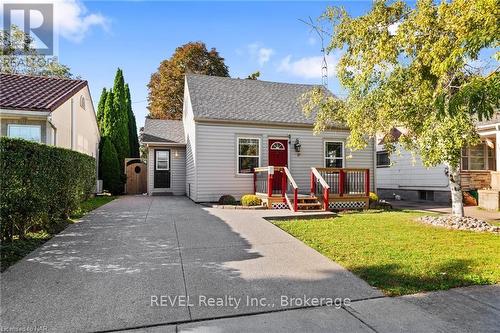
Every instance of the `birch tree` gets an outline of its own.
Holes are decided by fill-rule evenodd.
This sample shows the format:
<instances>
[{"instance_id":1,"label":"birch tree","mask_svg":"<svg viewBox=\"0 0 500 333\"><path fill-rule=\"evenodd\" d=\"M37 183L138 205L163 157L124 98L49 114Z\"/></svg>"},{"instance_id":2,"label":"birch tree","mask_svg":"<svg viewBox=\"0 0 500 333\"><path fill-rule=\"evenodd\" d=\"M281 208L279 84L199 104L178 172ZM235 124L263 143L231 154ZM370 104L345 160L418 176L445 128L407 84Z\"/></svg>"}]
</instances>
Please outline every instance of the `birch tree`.
<instances>
[{"instance_id":1,"label":"birch tree","mask_svg":"<svg viewBox=\"0 0 500 333\"><path fill-rule=\"evenodd\" d=\"M463 217L462 190L460 184L460 160L462 148L480 143L475 124L477 120L489 119L498 108L500 85L498 70L499 53L491 50L499 46L500 29L499 16L500 12L497 0L460 0L436 2L429 0L419 0L413 8L400 1L375 1L370 11L360 17L351 17L343 8L329 7L321 18L332 25L332 35L327 51L341 50L343 54L336 68L338 79L348 93L345 99L341 100L326 96L321 89L316 89L303 96L303 106L305 113L316 113L315 131L321 131L335 124L341 123L351 128L348 144L352 149L364 149L377 134L388 135L393 127L405 127L406 131L397 142L404 148L419 154L424 165L428 167L445 164L452 196L452 213ZM484 51L493 55L489 66L478 66L480 53ZM394 143L387 143L389 150L394 148Z\"/></svg>"}]
</instances>

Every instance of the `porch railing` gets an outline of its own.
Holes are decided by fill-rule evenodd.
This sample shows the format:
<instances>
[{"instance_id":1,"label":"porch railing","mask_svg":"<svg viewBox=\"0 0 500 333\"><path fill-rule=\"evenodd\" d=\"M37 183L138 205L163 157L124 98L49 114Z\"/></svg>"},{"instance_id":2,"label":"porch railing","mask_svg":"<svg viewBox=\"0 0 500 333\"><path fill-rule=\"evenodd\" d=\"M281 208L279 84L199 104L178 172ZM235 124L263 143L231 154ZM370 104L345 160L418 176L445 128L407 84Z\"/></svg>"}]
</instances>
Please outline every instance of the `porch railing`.
<instances>
[{"instance_id":1,"label":"porch railing","mask_svg":"<svg viewBox=\"0 0 500 333\"><path fill-rule=\"evenodd\" d=\"M266 195L267 197L280 196L282 197L284 202L288 204L291 210L296 211L298 210L298 187L290 172L287 167L270 166L266 167L254 168L254 193L257 194Z\"/></svg>"},{"instance_id":2,"label":"porch railing","mask_svg":"<svg viewBox=\"0 0 500 333\"><path fill-rule=\"evenodd\" d=\"M282 187L285 199L290 209L297 213L298 209L298 187L289 170L287 167L283 167L284 176L282 179ZM293 196L293 204L291 201L289 196Z\"/></svg>"},{"instance_id":3,"label":"porch railing","mask_svg":"<svg viewBox=\"0 0 500 333\"><path fill-rule=\"evenodd\" d=\"M323 177L316 168L312 167L310 176L311 180L311 195L313 196L322 197L323 204L323 208L326 212L329 208L329 199L330 187Z\"/></svg>"},{"instance_id":4,"label":"porch railing","mask_svg":"<svg viewBox=\"0 0 500 333\"><path fill-rule=\"evenodd\" d=\"M329 187L329 195L342 197L346 196L369 196L370 188L370 178L369 169L349 168L313 168L317 173L312 172L311 179L311 192L321 196L324 187L319 181L321 178Z\"/></svg>"}]
</instances>

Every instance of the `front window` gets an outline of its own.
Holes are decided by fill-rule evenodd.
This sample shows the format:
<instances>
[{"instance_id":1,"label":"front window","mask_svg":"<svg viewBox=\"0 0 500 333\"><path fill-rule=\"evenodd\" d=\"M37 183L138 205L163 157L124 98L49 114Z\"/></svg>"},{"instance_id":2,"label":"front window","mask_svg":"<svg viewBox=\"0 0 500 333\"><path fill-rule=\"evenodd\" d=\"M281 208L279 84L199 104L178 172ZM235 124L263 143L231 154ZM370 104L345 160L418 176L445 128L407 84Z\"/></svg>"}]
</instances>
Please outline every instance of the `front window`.
<instances>
[{"instance_id":1,"label":"front window","mask_svg":"<svg viewBox=\"0 0 500 333\"><path fill-rule=\"evenodd\" d=\"M156 170L169 170L169 164L170 152L166 150L157 150L156 153Z\"/></svg>"},{"instance_id":2,"label":"front window","mask_svg":"<svg viewBox=\"0 0 500 333\"><path fill-rule=\"evenodd\" d=\"M377 167L389 167L390 165L390 160L389 153L386 151L378 151L376 156L377 158Z\"/></svg>"},{"instance_id":3,"label":"front window","mask_svg":"<svg viewBox=\"0 0 500 333\"><path fill-rule=\"evenodd\" d=\"M8 136L14 138L18 138L37 142L41 142L41 125L30 125L12 124L8 124Z\"/></svg>"},{"instance_id":4,"label":"front window","mask_svg":"<svg viewBox=\"0 0 500 333\"><path fill-rule=\"evenodd\" d=\"M344 149L343 142L339 142L327 141L325 144L325 154L324 158L325 162L325 167L339 168L343 168Z\"/></svg>"},{"instance_id":5,"label":"front window","mask_svg":"<svg viewBox=\"0 0 500 333\"><path fill-rule=\"evenodd\" d=\"M462 170L495 170L495 149L491 147L484 143L479 144L479 145L467 148L462 148Z\"/></svg>"},{"instance_id":6,"label":"front window","mask_svg":"<svg viewBox=\"0 0 500 333\"><path fill-rule=\"evenodd\" d=\"M238 173L242 174L246 174L253 173L254 168L258 167L260 164L260 139L254 138L238 138L238 155L237 159L238 167Z\"/></svg>"}]
</instances>

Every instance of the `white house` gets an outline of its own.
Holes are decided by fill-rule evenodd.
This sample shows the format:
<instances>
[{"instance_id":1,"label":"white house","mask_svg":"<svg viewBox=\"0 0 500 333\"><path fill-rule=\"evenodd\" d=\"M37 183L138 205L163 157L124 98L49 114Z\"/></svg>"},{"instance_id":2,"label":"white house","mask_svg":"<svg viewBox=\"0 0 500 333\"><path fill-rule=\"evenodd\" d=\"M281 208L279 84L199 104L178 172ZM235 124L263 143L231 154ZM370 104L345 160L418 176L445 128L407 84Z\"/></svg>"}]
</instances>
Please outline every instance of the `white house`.
<instances>
[{"instance_id":1,"label":"white house","mask_svg":"<svg viewBox=\"0 0 500 333\"><path fill-rule=\"evenodd\" d=\"M81 80L12 74L0 74L0 132L1 136L15 137L78 151L94 157L98 157L98 149L100 138L96 117L87 81Z\"/></svg>"},{"instance_id":2,"label":"white house","mask_svg":"<svg viewBox=\"0 0 500 333\"><path fill-rule=\"evenodd\" d=\"M377 147L377 181L376 186L378 194L383 198L393 198L396 194L407 200L427 200L441 202L451 202L451 197L445 172L446 168L442 165L426 169L418 156L414 156L409 152L402 149L397 153L390 155L384 150L383 142L379 141ZM490 120L477 122L477 130L481 140L479 145L462 149L460 181L464 191L479 191L479 204L489 208L499 206L500 176L500 126L500 113L496 113ZM396 140L405 129L395 128L391 136ZM495 201L495 205L489 203Z\"/></svg>"},{"instance_id":3,"label":"white house","mask_svg":"<svg viewBox=\"0 0 500 333\"><path fill-rule=\"evenodd\" d=\"M229 194L239 198L244 194L258 193L270 207L325 208L366 207L368 191L374 188L375 149L373 144L364 150L352 152L346 149L345 142L349 132L347 128L333 128L315 136L312 130L314 119L304 116L299 103L299 98L314 86L188 74L185 79L183 119L179 121L146 119L142 141L148 148L148 191L150 195L163 194L186 195L196 202L216 202L222 194Z\"/></svg>"}]
</instances>

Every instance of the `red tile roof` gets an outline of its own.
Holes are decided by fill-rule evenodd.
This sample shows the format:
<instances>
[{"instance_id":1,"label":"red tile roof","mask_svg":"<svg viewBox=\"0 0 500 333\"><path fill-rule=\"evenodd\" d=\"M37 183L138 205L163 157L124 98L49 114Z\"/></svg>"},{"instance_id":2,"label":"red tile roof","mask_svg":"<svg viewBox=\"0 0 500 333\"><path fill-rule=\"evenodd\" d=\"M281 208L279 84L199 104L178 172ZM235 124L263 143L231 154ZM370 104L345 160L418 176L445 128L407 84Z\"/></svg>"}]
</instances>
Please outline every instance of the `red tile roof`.
<instances>
[{"instance_id":1,"label":"red tile roof","mask_svg":"<svg viewBox=\"0 0 500 333\"><path fill-rule=\"evenodd\" d=\"M0 108L7 109L38 111L52 111L61 105L77 92L87 85L87 81L70 79L23 75L17 74L2 74L0 76Z\"/></svg>"}]
</instances>

